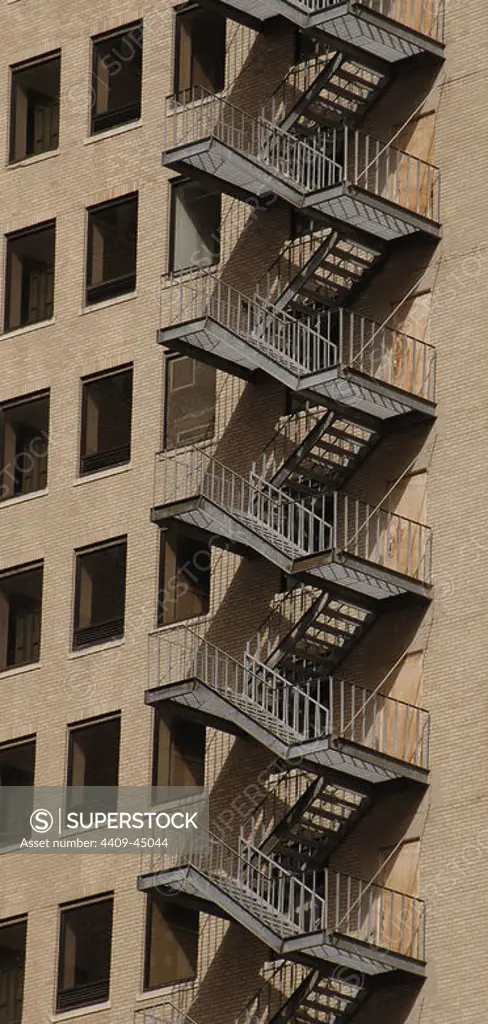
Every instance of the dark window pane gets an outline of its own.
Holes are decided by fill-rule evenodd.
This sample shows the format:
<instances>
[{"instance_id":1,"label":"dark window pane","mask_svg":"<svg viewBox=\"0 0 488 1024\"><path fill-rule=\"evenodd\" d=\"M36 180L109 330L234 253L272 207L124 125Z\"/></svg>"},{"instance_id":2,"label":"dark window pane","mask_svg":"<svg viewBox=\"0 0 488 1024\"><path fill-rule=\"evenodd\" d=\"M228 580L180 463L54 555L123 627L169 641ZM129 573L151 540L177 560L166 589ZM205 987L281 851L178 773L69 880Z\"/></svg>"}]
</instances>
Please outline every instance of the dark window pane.
<instances>
[{"instance_id":1,"label":"dark window pane","mask_svg":"<svg viewBox=\"0 0 488 1024\"><path fill-rule=\"evenodd\" d=\"M84 475L125 463L130 461L131 441L132 389L132 368L118 373L111 373L83 383L83 392L80 474Z\"/></svg>"},{"instance_id":2,"label":"dark window pane","mask_svg":"<svg viewBox=\"0 0 488 1024\"><path fill-rule=\"evenodd\" d=\"M147 913L147 928L144 987L148 989L192 979L196 976L198 957L198 932L199 916L197 911L166 903L155 892L148 896Z\"/></svg>"},{"instance_id":3,"label":"dark window pane","mask_svg":"<svg viewBox=\"0 0 488 1024\"><path fill-rule=\"evenodd\" d=\"M20 1024L22 1016L25 963L27 931L27 920L0 925L0 1024Z\"/></svg>"},{"instance_id":4,"label":"dark window pane","mask_svg":"<svg viewBox=\"0 0 488 1024\"><path fill-rule=\"evenodd\" d=\"M5 331L12 330L51 318L54 310L55 228L55 224L51 224L7 236L6 292L5 313Z\"/></svg>"},{"instance_id":5,"label":"dark window pane","mask_svg":"<svg viewBox=\"0 0 488 1024\"><path fill-rule=\"evenodd\" d=\"M139 119L141 112L142 65L142 50L143 32L142 21L113 34L94 40L92 82L93 89L92 124L92 134L106 130Z\"/></svg>"},{"instance_id":6,"label":"dark window pane","mask_svg":"<svg viewBox=\"0 0 488 1024\"><path fill-rule=\"evenodd\" d=\"M38 661L40 656L41 620L43 568L39 566L28 570L7 573L0 577L0 671L32 663Z\"/></svg>"},{"instance_id":7,"label":"dark window pane","mask_svg":"<svg viewBox=\"0 0 488 1024\"><path fill-rule=\"evenodd\" d=\"M173 528L161 534L160 567L160 582L158 604L158 624L162 625L208 613L210 601L210 579L211 551L205 537L192 536Z\"/></svg>"},{"instance_id":8,"label":"dark window pane","mask_svg":"<svg viewBox=\"0 0 488 1024\"><path fill-rule=\"evenodd\" d=\"M58 55L45 59L41 58L25 66L12 69L10 144L10 161L13 162L56 149L59 143L60 59Z\"/></svg>"},{"instance_id":9,"label":"dark window pane","mask_svg":"<svg viewBox=\"0 0 488 1024\"><path fill-rule=\"evenodd\" d=\"M90 304L121 295L134 290L136 285L137 229L138 200L136 194L122 199L90 209L88 213L87 295L87 303Z\"/></svg>"},{"instance_id":10,"label":"dark window pane","mask_svg":"<svg viewBox=\"0 0 488 1024\"><path fill-rule=\"evenodd\" d=\"M154 786L203 786L205 766L205 726L175 715L171 710L164 709L157 712L155 726L154 771Z\"/></svg>"},{"instance_id":11,"label":"dark window pane","mask_svg":"<svg viewBox=\"0 0 488 1024\"><path fill-rule=\"evenodd\" d=\"M181 13L177 17L175 84L175 92L179 94L197 87L201 87L209 92L214 93L221 91L225 84L226 33L226 19L220 15L197 9Z\"/></svg>"},{"instance_id":12,"label":"dark window pane","mask_svg":"<svg viewBox=\"0 0 488 1024\"><path fill-rule=\"evenodd\" d=\"M61 914L61 923L57 1007L59 1012L108 1000L109 995L113 902L112 898L64 910Z\"/></svg>"},{"instance_id":13,"label":"dark window pane","mask_svg":"<svg viewBox=\"0 0 488 1024\"><path fill-rule=\"evenodd\" d=\"M24 401L5 403L0 410L0 500L30 493L43 489L47 486L48 439L49 421L49 395L43 395Z\"/></svg>"},{"instance_id":14,"label":"dark window pane","mask_svg":"<svg viewBox=\"0 0 488 1024\"><path fill-rule=\"evenodd\" d=\"M76 577L74 634L73 645L75 649L123 636L124 622L127 544L124 542L100 547L77 556Z\"/></svg>"}]
</instances>

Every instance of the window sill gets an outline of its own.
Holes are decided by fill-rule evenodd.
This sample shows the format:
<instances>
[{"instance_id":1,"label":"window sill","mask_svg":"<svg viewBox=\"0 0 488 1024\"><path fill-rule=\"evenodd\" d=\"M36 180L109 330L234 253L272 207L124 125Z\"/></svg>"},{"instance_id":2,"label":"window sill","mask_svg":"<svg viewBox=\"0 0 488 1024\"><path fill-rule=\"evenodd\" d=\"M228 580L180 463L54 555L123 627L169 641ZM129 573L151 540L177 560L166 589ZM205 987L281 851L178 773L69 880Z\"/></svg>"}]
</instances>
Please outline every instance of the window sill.
<instances>
[{"instance_id":1,"label":"window sill","mask_svg":"<svg viewBox=\"0 0 488 1024\"><path fill-rule=\"evenodd\" d=\"M163 997L168 998L168 990L177 987L195 985L196 976L179 981L170 981L161 986L146 990L136 996L136 1003L149 1001L148 1010L153 1006L159 1006L158 998Z\"/></svg>"},{"instance_id":2,"label":"window sill","mask_svg":"<svg viewBox=\"0 0 488 1024\"><path fill-rule=\"evenodd\" d=\"M36 662L30 664L8 668L4 670L0 670L0 682L4 679L38 670L42 667L40 662Z\"/></svg>"},{"instance_id":3,"label":"window sill","mask_svg":"<svg viewBox=\"0 0 488 1024\"><path fill-rule=\"evenodd\" d=\"M8 331L4 330L0 337L4 339L10 339L54 325L55 321L54 317L36 323L27 325Z\"/></svg>"},{"instance_id":4,"label":"window sill","mask_svg":"<svg viewBox=\"0 0 488 1024\"><path fill-rule=\"evenodd\" d=\"M182 619L156 627L149 635L151 636L156 635L180 628L185 629L190 624L193 626L206 624L211 622L214 617L210 612L205 614Z\"/></svg>"},{"instance_id":5,"label":"window sill","mask_svg":"<svg viewBox=\"0 0 488 1024\"><path fill-rule=\"evenodd\" d=\"M72 1010L58 1013L51 1016L51 1020L52 1024L66 1020L70 1020L90 1014L106 1011L111 1009L111 1001L106 1001L103 1003L95 1004L91 1006L80 1007Z\"/></svg>"},{"instance_id":6,"label":"window sill","mask_svg":"<svg viewBox=\"0 0 488 1024\"><path fill-rule=\"evenodd\" d=\"M34 500L40 498L49 494L48 489L43 489L23 495L14 496L10 498L6 498L0 501L0 509L6 507L10 507Z\"/></svg>"},{"instance_id":7,"label":"window sill","mask_svg":"<svg viewBox=\"0 0 488 1024\"><path fill-rule=\"evenodd\" d=\"M174 452L182 455L193 452L196 447L200 451L208 451L215 447L217 440L214 432L213 438L206 438L201 441L196 441L176 446L167 447L163 449L157 454L163 458L167 455L171 456Z\"/></svg>"},{"instance_id":8,"label":"window sill","mask_svg":"<svg viewBox=\"0 0 488 1024\"><path fill-rule=\"evenodd\" d=\"M125 637L120 637L113 640L105 641L91 645L77 651L70 651L68 655L68 660L75 660L92 654L99 653L102 651L114 649L122 646L125 641Z\"/></svg>"},{"instance_id":9,"label":"window sill","mask_svg":"<svg viewBox=\"0 0 488 1024\"><path fill-rule=\"evenodd\" d=\"M107 129L103 132L95 133L84 139L84 145L89 145L139 129L143 127L143 121L139 118L138 120L109 129Z\"/></svg>"},{"instance_id":10,"label":"window sill","mask_svg":"<svg viewBox=\"0 0 488 1024\"><path fill-rule=\"evenodd\" d=\"M80 311L80 315L86 315L91 314L103 309L108 308L126 302L132 301L138 297L138 292L137 290L115 297L111 299L103 300L88 306L84 306Z\"/></svg>"},{"instance_id":11,"label":"window sill","mask_svg":"<svg viewBox=\"0 0 488 1024\"><path fill-rule=\"evenodd\" d=\"M130 471L132 467L132 463L125 463L125 464L98 471L78 477L73 481L73 486L79 486L93 481L112 477Z\"/></svg>"},{"instance_id":12,"label":"window sill","mask_svg":"<svg viewBox=\"0 0 488 1024\"><path fill-rule=\"evenodd\" d=\"M38 154L33 155L29 157L25 157L17 161L8 162L6 166L8 171L12 171L20 167L24 167L39 163L56 157L60 155L60 150L58 147L57 149L48 151ZM8 0L8 2L15 2L15 0Z\"/></svg>"}]
</instances>

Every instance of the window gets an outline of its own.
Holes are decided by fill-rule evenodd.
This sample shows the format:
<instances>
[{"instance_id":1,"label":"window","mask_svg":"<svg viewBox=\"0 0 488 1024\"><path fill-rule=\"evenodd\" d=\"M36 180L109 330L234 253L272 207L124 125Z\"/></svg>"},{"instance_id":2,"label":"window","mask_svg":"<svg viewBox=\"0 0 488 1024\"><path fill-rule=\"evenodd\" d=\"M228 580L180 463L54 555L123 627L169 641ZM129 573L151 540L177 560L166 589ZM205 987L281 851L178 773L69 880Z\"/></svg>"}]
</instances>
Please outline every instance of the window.
<instances>
[{"instance_id":1,"label":"window","mask_svg":"<svg viewBox=\"0 0 488 1024\"><path fill-rule=\"evenodd\" d=\"M60 1012L107 1001L109 996L112 927L113 911L113 897L109 896L61 909L61 918L57 1000L56 1011Z\"/></svg>"},{"instance_id":2,"label":"window","mask_svg":"<svg viewBox=\"0 0 488 1024\"><path fill-rule=\"evenodd\" d=\"M126 463L130 461L131 447L132 386L133 378L132 368L121 370L115 370L86 379L83 384L80 468L80 475L85 475Z\"/></svg>"},{"instance_id":3,"label":"window","mask_svg":"<svg viewBox=\"0 0 488 1024\"><path fill-rule=\"evenodd\" d=\"M171 186L171 213L169 267L170 273L177 273L190 268L208 267L219 262L220 250L221 195L212 191L195 181L179 180Z\"/></svg>"},{"instance_id":4,"label":"window","mask_svg":"<svg viewBox=\"0 0 488 1024\"><path fill-rule=\"evenodd\" d=\"M198 954L198 934L199 916L197 911L164 902L159 892L155 891L148 895L147 906L146 943L144 979L144 986L146 990L173 983L178 983L195 978L197 972Z\"/></svg>"},{"instance_id":5,"label":"window","mask_svg":"<svg viewBox=\"0 0 488 1024\"><path fill-rule=\"evenodd\" d=\"M123 539L106 543L77 553L76 560L75 605L73 648L78 649L123 636L124 627L127 541Z\"/></svg>"},{"instance_id":6,"label":"window","mask_svg":"<svg viewBox=\"0 0 488 1024\"><path fill-rule=\"evenodd\" d=\"M33 795L31 789L34 785L36 744L34 738L28 737L6 743L0 746L0 815L1 821L0 846L8 846L18 841L29 832L29 819L33 809ZM11 787L25 787L25 800L21 800L17 789L12 791ZM2 1019L0 1010L0 1024Z\"/></svg>"},{"instance_id":7,"label":"window","mask_svg":"<svg viewBox=\"0 0 488 1024\"><path fill-rule=\"evenodd\" d=\"M201 362L186 356L178 356L166 358L165 373L165 420L164 443L166 448L172 448L213 438L215 430L216 376L215 369Z\"/></svg>"},{"instance_id":8,"label":"window","mask_svg":"<svg viewBox=\"0 0 488 1024\"><path fill-rule=\"evenodd\" d=\"M71 787L98 786L117 786L118 782L121 714L111 717L77 724L69 727L69 745L67 785Z\"/></svg>"},{"instance_id":9,"label":"window","mask_svg":"<svg viewBox=\"0 0 488 1024\"><path fill-rule=\"evenodd\" d=\"M142 66L142 21L94 39L93 44L92 89L93 100L91 130L92 134L123 125L140 118L141 112Z\"/></svg>"},{"instance_id":10,"label":"window","mask_svg":"<svg viewBox=\"0 0 488 1024\"><path fill-rule=\"evenodd\" d=\"M170 708L156 710L154 740L153 785L164 787L193 786L204 786L205 752L205 727L188 719L179 716Z\"/></svg>"},{"instance_id":11,"label":"window","mask_svg":"<svg viewBox=\"0 0 488 1024\"><path fill-rule=\"evenodd\" d=\"M223 90L225 83L226 21L224 17L195 7L176 15L176 28L175 93L180 94L201 87L212 94Z\"/></svg>"},{"instance_id":12,"label":"window","mask_svg":"<svg viewBox=\"0 0 488 1024\"><path fill-rule=\"evenodd\" d=\"M138 207L138 198L136 193L113 201L88 209L87 295L86 300L89 305L134 291L136 284L137 229Z\"/></svg>"},{"instance_id":13,"label":"window","mask_svg":"<svg viewBox=\"0 0 488 1024\"><path fill-rule=\"evenodd\" d=\"M5 318L5 331L10 331L51 318L54 310L55 225L54 221L11 234L7 236L6 277Z\"/></svg>"},{"instance_id":14,"label":"window","mask_svg":"<svg viewBox=\"0 0 488 1024\"><path fill-rule=\"evenodd\" d=\"M161 533L159 585L158 602L158 626L206 614L209 610L210 600L210 575L211 551L207 539L202 535L188 533L175 526Z\"/></svg>"},{"instance_id":15,"label":"window","mask_svg":"<svg viewBox=\"0 0 488 1024\"><path fill-rule=\"evenodd\" d=\"M44 489L47 485L49 412L49 393L4 402L0 409L0 500L27 494Z\"/></svg>"},{"instance_id":16,"label":"window","mask_svg":"<svg viewBox=\"0 0 488 1024\"><path fill-rule=\"evenodd\" d=\"M0 575L0 671L37 662L40 656L42 591L43 571L42 563L37 565L9 570Z\"/></svg>"},{"instance_id":17,"label":"window","mask_svg":"<svg viewBox=\"0 0 488 1024\"><path fill-rule=\"evenodd\" d=\"M22 1018L27 932L27 918L0 922L0 1024L19 1024Z\"/></svg>"},{"instance_id":18,"label":"window","mask_svg":"<svg viewBox=\"0 0 488 1024\"><path fill-rule=\"evenodd\" d=\"M25 63L12 67L10 130L10 162L14 162L57 149L59 142L60 60L60 53L40 57Z\"/></svg>"}]
</instances>

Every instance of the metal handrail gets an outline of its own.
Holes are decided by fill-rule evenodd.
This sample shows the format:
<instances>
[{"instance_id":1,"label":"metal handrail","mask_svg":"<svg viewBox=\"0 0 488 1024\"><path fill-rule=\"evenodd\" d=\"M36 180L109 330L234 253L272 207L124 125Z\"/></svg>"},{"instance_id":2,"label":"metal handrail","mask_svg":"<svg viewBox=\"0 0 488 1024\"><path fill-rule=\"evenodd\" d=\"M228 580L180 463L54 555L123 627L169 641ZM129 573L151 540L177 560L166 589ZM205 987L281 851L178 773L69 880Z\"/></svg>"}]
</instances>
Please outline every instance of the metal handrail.
<instances>
[{"instance_id":1,"label":"metal handrail","mask_svg":"<svg viewBox=\"0 0 488 1024\"><path fill-rule=\"evenodd\" d=\"M328 500L326 495L308 505L305 501L295 502L282 491L266 481L252 475L246 479L213 458L195 446L183 453L163 451L156 456L155 505L196 496L204 497L245 525L253 529L266 540L291 557L298 557L318 551L328 550L331 545L333 526L326 516ZM159 481L159 469L163 477Z\"/></svg>"},{"instance_id":2,"label":"metal handrail","mask_svg":"<svg viewBox=\"0 0 488 1024\"><path fill-rule=\"evenodd\" d=\"M196 87L188 94L167 97L166 105L164 151L168 152L188 144L212 138L260 165L268 172L270 181L258 190L271 191L274 179L285 180L304 197L319 193L343 183L376 195L429 220L439 222L439 172L437 167L356 129L344 126L321 130L307 143L258 116L254 117L201 87Z\"/></svg>"},{"instance_id":3,"label":"metal handrail","mask_svg":"<svg viewBox=\"0 0 488 1024\"><path fill-rule=\"evenodd\" d=\"M279 673L247 654L241 663L198 635L193 629L176 630L176 636L170 632L153 635L158 646L157 663L159 676L156 685L168 685L188 679L201 679L204 683L254 720L266 730L271 732L287 743L296 743L329 736L329 681L325 680L323 686L310 686L299 689ZM322 690L326 700L324 704Z\"/></svg>"},{"instance_id":4,"label":"metal handrail","mask_svg":"<svg viewBox=\"0 0 488 1024\"><path fill-rule=\"evenodd\" d=\"M209 271L198 271L182 277L165 278L161 293L161 322L169 325L180 324L204 317L209 317L242 338L251 346L299 377L320 373L337 367L351 370L432 403L435 398L436 353L434 347L399 330L374 321L353 311L342 308L324 310L299 319L283 311L276 310L274 306L257 296L251 300Z\"/></svg>"}]
</instances>

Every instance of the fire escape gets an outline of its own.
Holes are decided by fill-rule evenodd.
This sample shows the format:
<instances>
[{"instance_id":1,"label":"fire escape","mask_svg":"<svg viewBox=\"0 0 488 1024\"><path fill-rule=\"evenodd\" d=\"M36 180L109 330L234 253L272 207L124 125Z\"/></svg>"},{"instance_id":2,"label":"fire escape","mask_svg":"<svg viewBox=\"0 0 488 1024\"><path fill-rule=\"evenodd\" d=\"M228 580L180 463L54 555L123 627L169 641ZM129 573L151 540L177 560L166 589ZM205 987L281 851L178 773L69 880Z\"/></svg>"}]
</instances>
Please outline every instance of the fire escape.
<instances>
[{"instance_id":1,"label":"fire escape","mask_svg":"<svg viewBox=\"0 0 488 1024\"><path fill-rule=\"evenodd\" d=\"M151 637L148 706L170 703L202 723L258 742L278 759L265 796L232 846L210 833L207 852L195 851L168 868L155 861L138 886L241 924L277 956L272 973L234 1022L342 1024L356 1013L376 979L425 975L424 908L421 900L330 868L330 857L387 786L424 786L428 784L429 717L426 711L341 677L337 668L381 613L404 601L427 602L431 594L431 533L429 527L353 496L343 488L388 430L435 418L435 352L426 342L358 314L350 305L402 238L440 238L438 169L360 130L358 124L408 58L442 59L442 5L361 0L208 0L209 8L256 26L281 16L310 39L310 56L293 66L258 118L201 89L167 100L164 165L207 180L227 194L258 203L274 195L293 208L302 225L250 295L239 292L219 272L191 272L165 281L160 344L249 379L262 372L284 385L296 405L244 476L198 447L157 456L153 522L183 522L220 538L241 554L256 553L285 572L290 590L277 596L264 623L237 660L188 626Z\"/></svg>"}]
</instances>

